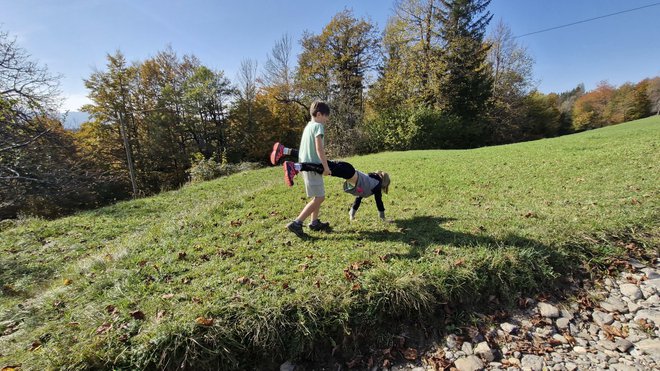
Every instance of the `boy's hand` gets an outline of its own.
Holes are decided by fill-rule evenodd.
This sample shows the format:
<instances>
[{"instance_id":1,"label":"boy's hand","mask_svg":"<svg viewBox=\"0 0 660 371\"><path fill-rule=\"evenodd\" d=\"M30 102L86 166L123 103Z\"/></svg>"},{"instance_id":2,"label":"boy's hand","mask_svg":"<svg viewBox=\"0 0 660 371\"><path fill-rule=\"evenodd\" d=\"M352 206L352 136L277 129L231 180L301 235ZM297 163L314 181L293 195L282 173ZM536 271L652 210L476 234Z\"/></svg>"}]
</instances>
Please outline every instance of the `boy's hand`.
<instances>
[{"instance_id":1,"label":"boy's hand","mask_svg":"<svg viewBox=\"0 0 660 371\"><path fill-rule=\"evenodd\" d=\"M330 176L332 174L329 168L328 167L324 167L323 175L326 176Z\"/></svg>"}]
</instances>

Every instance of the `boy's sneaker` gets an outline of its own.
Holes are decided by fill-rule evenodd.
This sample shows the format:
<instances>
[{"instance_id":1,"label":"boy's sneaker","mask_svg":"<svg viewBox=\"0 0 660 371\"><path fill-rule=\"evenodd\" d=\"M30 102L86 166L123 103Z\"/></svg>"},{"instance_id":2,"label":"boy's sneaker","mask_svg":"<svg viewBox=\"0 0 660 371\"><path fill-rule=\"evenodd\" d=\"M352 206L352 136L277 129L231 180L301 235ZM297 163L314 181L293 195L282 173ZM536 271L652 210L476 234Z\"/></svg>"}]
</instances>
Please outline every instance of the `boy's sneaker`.
<instances>
[{"instance_id":1,"label":"boy's sneaker","mask_svg":"<svg viewBox=\"0 0 660 371\"><path fill-rule=\"evenodd\" d=\"M276 142L273 147L270 157L271 164L276 166L280 159L284 156L284 152L283 152L285 147L278 142Z\"/></svg>"},{"instance_id":2,"label":"boy's sneaker","mask_svg":"<svg viewBox=\"0 0 660 371\"><path fill-rule=\"evenodd\" d=\"M285 161L283 165L285 175L284 179L286 184L290 187L294 185L294 184L293 180L295 176L299 171L296 170L293 162L289 161Z\"/></svg>"},{"instance_id":3,"label":"boy's sneaker","mask_svg":"<svg viewBox=\"0 0 660 371\"><path fill-rule=\"evenodd\" d=\"M297 235L298 237L302 238L306 235L305 234L303 230L303 224L296 221L292 221L286 225L286 228L290 231Z\"/></svg>"},{"instance_id":4,"label":"boy's sneaker","mask_svg":"<svg viewBox=\"0 0 660 371\"><path fill-rule=\"evenodd\" d=\"M321 221L317 219L315 223L310 223L308 226L311 230L316 231L331 231L332 229L329 223L327 222L321 222Z\"/></svg>"}]
</instances>

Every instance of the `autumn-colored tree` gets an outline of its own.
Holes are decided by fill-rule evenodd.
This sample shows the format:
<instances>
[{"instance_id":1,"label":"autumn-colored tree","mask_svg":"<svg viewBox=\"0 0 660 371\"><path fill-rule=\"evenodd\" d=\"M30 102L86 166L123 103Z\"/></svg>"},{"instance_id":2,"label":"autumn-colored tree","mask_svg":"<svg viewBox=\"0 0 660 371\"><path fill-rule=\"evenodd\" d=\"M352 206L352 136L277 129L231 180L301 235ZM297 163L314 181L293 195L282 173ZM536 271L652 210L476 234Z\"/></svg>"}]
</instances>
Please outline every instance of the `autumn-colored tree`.
<instances>
[{"instance_id":1,"label":"autumn-colored tree","mask_svg":"<svg viewBox=\"0 0 660 371\"><path fill-rule=\"evenodd\" d=\"M660 77L655 77L647 81L647 94L649 101L650 111L656 115L660 115Z\"/></svg>"},{"instance_id":2,"label":"autumn-colored tree","mask_svg":"<svg viewBox=\"0 0 660 371\"><path fill-rule=\"evenodd\" d=\"M368 83L368 75L376 66L379 59L378 44L380 39L375 26L367 20L355 18L350 10L344 10L334 16L319 35L305 33L301 42L304 49L299 57L297 77L307 103L317 98L328 101L332 110L332 123L325 129L330 139L327 143L328 152L333 156L340 156L356 152L358 132L357 127L363 121L364 109L364 96Z\"/></svg>"},{"instance_id":3,"label":"autumn-colored tree","mask_svg":"<svg viewBox=\"0 0 660 371\"><path fill-rule=\"evenodd\" d=\"M596 89L583 95L576 100L573 112L573 128L578 131L606 126L610 123L608 115L607 107L613 96L615 91L614 87L606 82L601 82Z\"/></svg>"},{"instance_id":4,"label":"autumn-colored tree","mask_svg":"<svg viewBox=\"0 0 660 371\"><path fill-rule=\"evenodd\" d=\"M89 126L88 130L100 130L102 124L119 133L124 151L121 161L126 165L126 178L130 179L132 164L136 188L140 193L149 194L157 192L164 188L177 187L186 181L191 159L195 153L200 153L205 157L220 156L227 148L228 115L229 101L234 92L228 79L220 72L215 72L206 67L194 56L179 58L170 47L147 61L128 66L120 52L108 56L107 71L95 71L86 82L93 104L84 107L96 125ZM118 163L116 159L107 163ZM82 148L88 147L81 143Z\"/></svg>"}]
</instances>

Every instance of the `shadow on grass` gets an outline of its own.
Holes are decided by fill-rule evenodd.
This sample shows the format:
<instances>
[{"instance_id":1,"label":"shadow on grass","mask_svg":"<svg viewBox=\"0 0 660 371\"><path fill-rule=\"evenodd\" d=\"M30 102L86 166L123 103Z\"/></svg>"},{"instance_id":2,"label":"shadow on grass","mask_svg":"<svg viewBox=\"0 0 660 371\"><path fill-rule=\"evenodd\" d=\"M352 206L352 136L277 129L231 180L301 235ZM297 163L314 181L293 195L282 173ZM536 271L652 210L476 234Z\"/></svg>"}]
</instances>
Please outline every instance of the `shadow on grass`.
<instances>
[{"instance_id":1,"label":"shadow on grass","mask_svg":"<svg viewBox=\"0 0 660 371\"><path fill-rule=\"evenodd\" d=\"M519 236L512 233L503 238L497 238L487 235L485 230L477 230L473 233L460 232L447 229L442 225L457 219L432 216L418 216L408 219L397 219L392 222L398 227L398 231L390 231L386 229L377 231L360 231L357 239L366 239L378 242L397 242L404 243L410 246L409 252L400 257L415 259L425 254L430 247L436 247L446 245L457 247L468 247L484 246L494 248L513 247L533 249L551 256L558 254L556 249L545 245L538 241Z\"/></svg>"}]
</instances>

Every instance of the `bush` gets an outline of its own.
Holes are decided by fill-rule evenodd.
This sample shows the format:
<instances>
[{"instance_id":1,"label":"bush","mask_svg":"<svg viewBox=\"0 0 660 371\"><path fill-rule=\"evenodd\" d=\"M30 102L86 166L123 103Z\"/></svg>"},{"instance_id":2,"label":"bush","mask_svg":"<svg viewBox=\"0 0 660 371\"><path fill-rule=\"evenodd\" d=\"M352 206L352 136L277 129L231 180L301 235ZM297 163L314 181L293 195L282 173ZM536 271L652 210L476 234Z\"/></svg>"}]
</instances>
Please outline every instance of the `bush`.
<instances>
[{"instance_id":1,"label":"bush","mask_svg":"<svg viewBox=\"0 0 660 371\"><path fill-rule=\"evenodd\" d=\"M380 115L366 124L365 129L368 146L373 153L383 150L406 150L452 148L462 148L474 146L473 141L475 134L472 125L466 125L457 118L438 110L422 107L412 110L390 111Z\"/></svg>"},{"instance_id":2,"label":"bush","mask_svg":"<svg viewBox=\"0 0 660 371\"><path fill-rule=\"evenodd\" d=\"M221 162L217 162L213 157L207 159L200 153L196 153L193 157L193 165L187 172L189 175L191 184L192 183L207 181L220 177L244 171L257 169L261 167L260 163L244 162L233 164L228 163L224 154L223 154Z\"/></svg>"}]
</instances>

